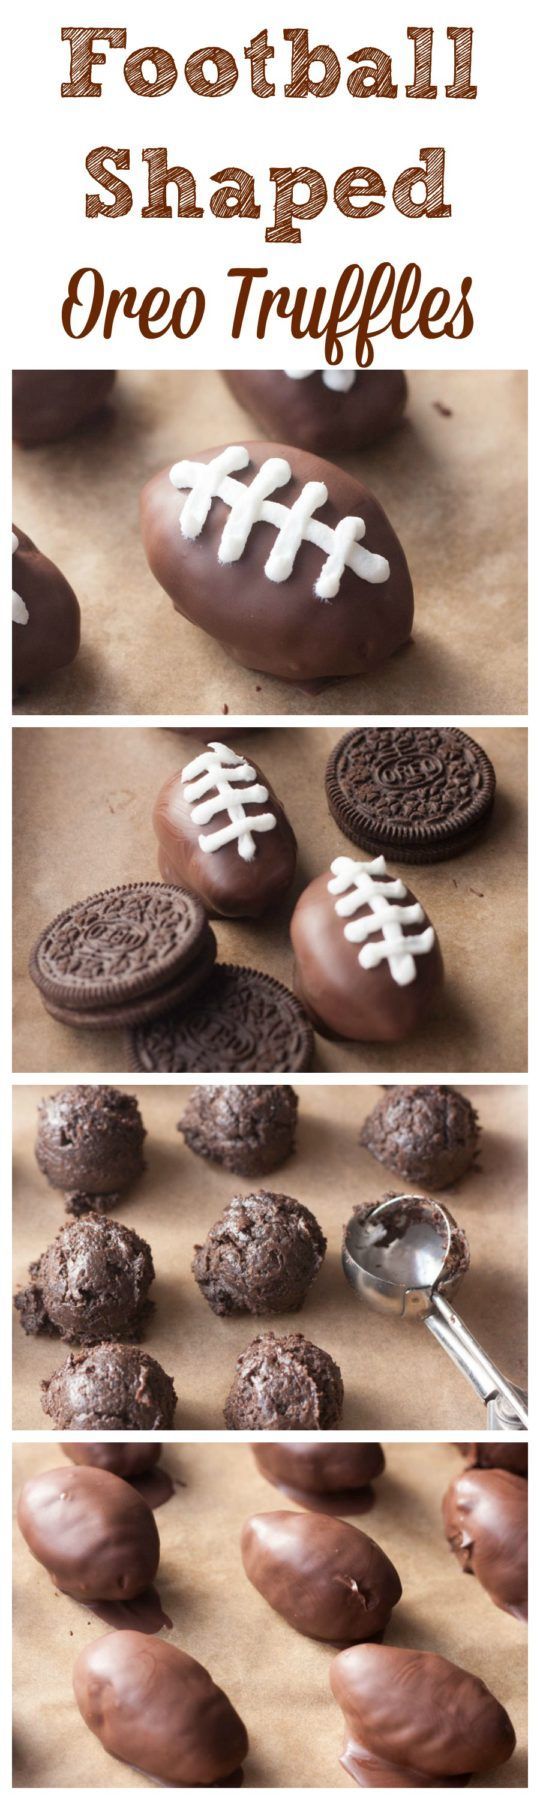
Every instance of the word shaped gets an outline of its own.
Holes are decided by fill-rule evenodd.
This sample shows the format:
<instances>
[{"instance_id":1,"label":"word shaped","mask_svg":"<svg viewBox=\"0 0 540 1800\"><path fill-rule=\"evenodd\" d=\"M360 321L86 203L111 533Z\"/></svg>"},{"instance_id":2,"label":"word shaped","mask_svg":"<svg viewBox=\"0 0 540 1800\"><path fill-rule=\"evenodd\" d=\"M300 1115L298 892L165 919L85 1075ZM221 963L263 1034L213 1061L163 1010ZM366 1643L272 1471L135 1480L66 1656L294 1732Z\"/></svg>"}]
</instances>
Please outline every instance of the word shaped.
<instances>
[{"instance_id":1,"label":"word shaped","mask_svg":"<svg viewBox=\"0 0 540 1800\"><path fill-rule=\"evenodd\" d=\"M399 878L388 878L385 858L381 856L369 863L361 863L346 857L338 857L331 864L333 880L328 883L328 892L338 896L334 910L340 917L348 919L362 907L368 904L370 913L345 925L344 934L349 942L363 944L358 959L363 968L369 970L376 967L387 958L391 975L397 985L406 986L416 979L415 957L430 952L436 940L433 927L429 926L419 935L405 935L403 926L423 923L425 916L422 906L417 902L406 905L399 905L407 890ZM371 943L367 941L371 935L381 931L382 941Z\"/></svg>"},{"instance_id":2,"label":"word shaped","mask_svg":"<svg viewBox=\"0 0 540 1800\"><path fill-rule=\"evenodd\" d=\"M301 380L306 379L315 373L321 373L323 385L332 391L345 393L351 390L357 378L357 371L335 370L326 367L323 371L305 370L296 370L288 369L284 371L287 378L294 380Z\"/></svg>"},{"instance_id":3,"label":"word shaped","mask_svg":"<svg viewBox=\"0 0 540 1800\"><path fill-rule=\"evenodd\" d=\"M380 583L388 580L390 569L387 560L358 546L366 531L364 519L357 517L345 517L333 528L312 516L328 499L328 490L323 482L307 481L296 501L290 507L270 499L275 490L286 485L292 478L291 466L285 459L272 457L265 460L249 486L236 479L233 471L247 468L251 460L245 447L229 446L207 464L180 460L170 471L170 481L178 490L191 489L180 516L180 528L185 539L197 539L203 529L215 498L222 499L231 510L218 546L218 562L229 564L241 558L255 524L262 521L275 527L278 535L265 565L264 574L275 583L285 582L293 571L297 554L303 542L309 542L325 553L326 559L314 588L315 595L323 601L336 598L346 566L368 583Z\"/></svg>"},{"instance_id":4,"label":"word shaped","mask_svg":"<svg viewBox=\"0 0 540 1800\"><path fill-rule=\"evenodd\" d=\"M221 742L210 742L203 753L192 761L183 769L181 777L192 820L196 824L207 825L217 813L227 812L230 823L208 834L202 833L198 838L199 847L206 853L213 852L236 840L238 853L243 860L252 861L257 849L253 832L270 832L276 825L276 817L272 812L249 815L245 810L247 806L263 804L269 797L268 788L256 781L254 768Z\"/></svg>"},{"instance_id":5,"label":"word shaped","mask_svg":"<svg viewBox=\"0 0 540 1800\"><path fill-rule=\"evenodd\" d=\"M12 589L12 622L24 625L28 623L29 617L28 609L23 599L16 591ZM19 546L19 541L15 533L12 531L12 555L14 555Z\"/></svg>"}]
</instances>

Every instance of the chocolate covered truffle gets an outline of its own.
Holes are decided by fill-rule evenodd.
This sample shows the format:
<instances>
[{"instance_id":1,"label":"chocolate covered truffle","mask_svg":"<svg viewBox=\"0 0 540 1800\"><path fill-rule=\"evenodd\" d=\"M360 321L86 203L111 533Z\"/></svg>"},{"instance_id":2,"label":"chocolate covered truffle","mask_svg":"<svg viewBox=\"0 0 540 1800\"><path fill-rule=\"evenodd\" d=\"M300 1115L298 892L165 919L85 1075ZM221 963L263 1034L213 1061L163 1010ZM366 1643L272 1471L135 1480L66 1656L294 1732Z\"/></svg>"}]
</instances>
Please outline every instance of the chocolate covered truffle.
<instances>
[{"instance_id":1,"label":"chocolate covered truffle","mask_svg":"<svg viewBox=\"0 0 540 1800\"><path fill-rule=\"evenodd\" d=\"M129 1482L154 1467L161 1457L162 1445L145 1442L130 1444L105 1442L95 1445L84 1442L67 1442L62 1445L63 1454L75 1464L103 1469Z\"/></svg>"},{"instance_id":2,"label":"chocolate covered truffle","mask_svg":"<svg viewBox=\"0 0 540 1800\"><path fill-rule=\"evenodd\" d=\"M290 1086L221 1085L198 1087L190 1095L177 1128L190 1150L209 1161L245 1177L266 1174L288 1159L294 1148L298 1105L297 1095Z\"/></svg>"},{"instance_id":3,"label":"chocolate covered truffle","mask_svg":"<svg viewBox=\"0 0 540 1800\"><path fill-rule=\"evenodd\" d=\"M207 1670L191 1656L162 1639L129 1631L107 1633L85 1647L75 1662L73 1678L75 1697L85 1723L99 1739L106 1752L167 1787L209 1786L235 1774L248 1752L247 1730L223 1690L215 1684Z\"/></svg>"},{"instance_id":4,"label":"chocolate covered truffle","mask_svg":"<svg viewBox=\"0 0 540 1800\"><path fill-rule=\"evenodd\" d=\"M97 1431L170 1429L173 1425L177 1398L173 1381L157 1360L137 1347L113 1342L103 1342L89 1350L69 1354L59 1369L41 1383L43 1410L50 1418L55 1429Z\"/></svg>"},{"instance_id":5,"label":"chocolate covered truffle","mask_svg":"<svg viewBox=\"0 0 540 1800\"><path fill-rule=\"evenodd\" d=\"M143 1145L146 1134L136 1098L112 1087L80 1085L68 1087L40 1101L38 1108L38 1126L35 1150L38 1165L52 1186L65 1190L67 1212L75 1214L107 1212L123 1192L144 1170Z\"/></svg>"},{"instance_id":6,"label":"chocolate covered truffle","mask_svg":"<svg viewBox=\"0 0 540 1800\"><path fill-rule=\"evenodd\" d=\"M244 1196L235 1196L211 1229L204 1245L197 1246L192 1268L201 1291L214 1312L221 1315L245 1311L261 1315L294 1311L300 1308L324 1258L326 1241L314 1216L305 1206L288 1196L262 1191Z\"/></svg>"},{"instance_id":7,"label":"chocolate covered truffle","mask_svg":"<svg viewBox=\"0 0 540 1800\"><path fill-rule=\"evenodd\" d=\"M364 674L410 639L414 606L411 581L404 552L377 498L351 474L307 452L279 444L264 442L208 449L161 471L144 489L141 502L143 543L151 570L180 613L212 636L242 665L294 682Z\"/></svg>"},{"instance_id":8,"label":"chocolate covered truffle","mask_svg":"<svg viewBox=\"0 0 540 1800\"><path fill-rule=\"evenodd\" d=\"M341 1652L330 1667L330 1683L334 1697L344 1713L346 1737L341 1764L358 1785L368 1787L427 1787L465 1784L471 1776L482 1775L508 1761L515 1747L515 1734L508 1714L481 1680L442 1656L428 1652L377 1645L359 1645Z\"/></svg>"},{"instance_id":9,"label":"chocolate covered truffle","mask_svg":"<svg viewBox=\"0 0 540 1800\"><path fill-rule=\"evenodd\" d=\"M235 1379L224 1408L225 1423L230 1430L324 1430L339 1425L343 1407L343 1384L340 1369L329 1354L296 1332L279 1337L270 1332L257 1337L237 1360Z\"/></svg>"},{"instance_id":10,"label":"chocolate covered truffle","mask_svg":"<svg viewBox=\"0 0 540 1800\"><path fill-rule=\"evenodd\" d=\"M276 1511L251 1517L243 1527L241 1539L242 1558L247 1577L268 1602L295 1629L305 1635L335 1643L360 1643L382 1633L403 1590L395 1567L377 1544L363 1532L343 1521L301 1513Z\"/></svg>"},{"instance_id":11,"label":"chocolate covered truffle","mask_svg":"<svg viewBox=\"0 0 540 1800\"><path fill-rule=\"evenodd\" d=\"M314 879L301 894L292 917L290 931L295 958L294 989L316 1029L325 1035L342 1039L395 1042L407 1037L422 1024L437 996L443 981L442 955L435 930L414 894L401 880L389 874L383 856L370 863L338 855L328 871Z\"/></svg>"},{"instance_id":12,"label":"chocolate covered truffle","mask_svg":"<svg viewBox=\"0 0 540 1800\"><path fill-rule=\"evenodd\" d=\"M22 1489L17 1514L19 1527L33 1556L48 1570L54 1585L81 1601L104 1600L128 1601L141 1593L152 1583L158 1568L160 1549L159 1536L152 1511L143 1498L125 1481L103 1469L81 1467L54 1469L27 1481Z\"/></svg>"},{"instance_id":13,"label":"chocolate covered truffle","mask_svg":"<svg viewBox=\"0 0 540 1800\"><path fill-rule=\"evenodd\" d=\"M385 1467L384 1451L379 1443L361 1443L311 1444L279 1444L265 1445L253 1448L253 1456L263 1476L275 1486L293 1488L315 1496L353 1494L364 1488L382 1473Z\"/></svg>"},{"instance_id":14,"label":"chocolate covered truffle","mask_svg":"<svg viewBox=\"0 0 540 1800\"><path fill-rule=\"evenodd\" d=\"M300 369L278 370L232 370L224 372L225 380L239 403L251 413L258 425L270 438L283 436L292 444L320 455L352 453L386 435L402 418L407 392L405 374L398 370L363 370L329 366L315 371Z\"/></svg>"},{"instance_id":15,"label":"chocolate covered truffle","mask_svg":"<svg viewBox=\"0 0 540 1800\"><path fill-rule=\"evenodd\" d=\"M258 917L279 903L291 885L296 867L296 840L284 810L261 770L223 743L213 740L179 772L169 777L160 790L153 812L153 823L159 846L159 869L165 883L178 883L197 893L209 914L233 918Z\"/></svg>"},{"instance_id":16,"label":"chocolate covered truffle","mask_svg":"<svg viewBox=\"0 0 540 1800\"><path fill-rule=\"evenodd\" d=\"M509 1441L505 1434L501 1434L491 1442L483 1440L457 1443L456 1447L464 1457L467 1467L507 1469L525 1478L528 1476L528 1443L521 1441Z\"/></svg>"},{"instance_id":17,"label":"chocolate covered truffle","mask_svg":"<svg viewBox=\"0 0 540 1800\"><path fill-rule=\"evenodd\" d=\"M46 556L17 525L12 529L12 678L14 695L22 694L74 660L80 645L80 607L72 588L57 566Z\"/></svg>"},{"instance_id":18,"label":"chocolate covered truffle","mask_svg":"<svg viewBox=\"0 0 540 1800\"><path fill-rule=\"evenodd\" d=\"M497 1606L519 1619L527 1619L528 1571L528 1484L517 1474L503 1468L473 1468L462 1472L449 1488L443 1501L443 1515L446 1537L464 1572L476 1577Z\"/></svg>"},{"instance_id":19,"label":"chocolate covered truffle","mask_svg":"<svg viewBox=\"0 0 540 1800\"><path fill-rule=\"evenodd\" d=\"M442 1189L460 1179L476 1160L480 1139L478 1115L467 1098L452 1087L431 1085L388 1087L366 1119L360 1134L360 1144L383 1165L409 1180L422 1183L430 1190Z\"/></svg>"},{"instance_id":20,"label":"chocolate covered truffle","mask_svg":"<svg viewBox=\"0 0 540 1800\"><path fill-rule=\"evenodd\" d=\"M14 439L27 447L61 439L75 431L101 411L111 392L115 379L115 371L75 370L13 370L12 385L12 422Z\"/></svg>"},{"instance_id":21,"label":"chocolate covered truffle","mask_svg":"<svg viewBox=\"0 0 540 1800\"><path fill-rule=\"evenodd\" d=\"M54 1241L30 1268L31 1284L15 1296L15 1303L24 1329L29 1335L58 1334L69 1342L91 1345L106 1339L124 1340L138 1337L149 1310L148 1293L155 1274L150 1246L130 1228L98 1215L91 1214L62 1227Z\"/></svg>"}]
</instances>

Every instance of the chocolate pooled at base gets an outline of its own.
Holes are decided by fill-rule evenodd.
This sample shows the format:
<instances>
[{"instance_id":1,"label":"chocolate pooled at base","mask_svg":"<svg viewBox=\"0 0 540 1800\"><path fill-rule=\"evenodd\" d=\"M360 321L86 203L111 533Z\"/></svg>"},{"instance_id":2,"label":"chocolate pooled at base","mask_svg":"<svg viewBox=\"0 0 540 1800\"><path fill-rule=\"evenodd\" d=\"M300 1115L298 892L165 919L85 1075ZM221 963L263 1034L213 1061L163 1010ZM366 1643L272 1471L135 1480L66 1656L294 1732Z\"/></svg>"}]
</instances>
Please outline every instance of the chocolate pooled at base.
<instances>
[{"instance_id":1,"label":"chocolate pooled at base","mask_svg":"<svg viewBox=\"0 0 540 1800\"><path fill-rule=\"evenodd\" d=\"M138 1444L112 1443L106 1441L97 1445L69 1442L62 1444L62 1452L71 1461L79 1466L89 1466L105 1470L127 1481L131 1480L155 1467L161 1456L162 1444L142 1443Z\"/></svg>"},{"instance_id":2,"label":"chocolate pooled at base","mask_svg":"<svg viewBox=\"0 0 540 1800\"><path fill-rule=\"evenodd\" d=\"M471 1776L484 1774L509 1760L515 1747L515 1733L507 1713L482 1681L442 1656L433 1653L375 1645L359 1645L341 1652L330 1667L330 1683L333 1694L345 1717L346 1739L340 1763L358 1785L366 1787L417 1787L466 1785Z\"/></svg>"},{"instance_id":3,"label":"chocolate pooled at base","mask_svg":"<svg viewBox=\"0 0 540 1800\"><path fill-rule=\"evenodd\" d=\"M270 1332L258 1336L239 1357L234 1381L224 1408L226 1427L232 1430L324 1430L339 1425L342 1414L344 1393L341 1371L330 1355L297 1332L280 1337Z\"/></svg>"},{"instance_id":4,"label":"chocolate pooled at base","mask_svg":"<svg viewBox=\"0 0 540 1800\"><path fill-rule=\"evenodd\" d=\"M496 1605L519 1620L526 1620L528 1615L528 1484L521 1476L503 1468L471 1468L461 1473L449 1487L443 1501L444 1528L449 1545L465 1574L475 1576Z\"/></svg>"},{"instance_id":5,"label":"chocolate pooled at base","mask_svg":"<svg viewBox=\"0 0 540 1800\"><path fill-rule=\"evenodd\" d=\"M177 1398L173 1382L156 1359L133 1345L106 1342L77 1354L71 1352L61 1367L41 1383L43 1411L51 1418L54 1427L60 1430L109 1431L124 1430L168 1430L173 1426Z\"/></svg>"},{"instance_id":6,"label":"chocolate pooled at base","mask_svg":"<svg viewBox=\"0 0 540 1800\"><path fill-rule=\"evenodd\" d=\"M128 1631L115 1631L97 1639L83 1650L76 1661L72 1677L76 1701L85 1722L109 1754L167 1787L209 1786L222 1781L239 1769L249 1750L246 1728L223 1690L215 1684L206 1669L191 1656L162 1639Z\"/></svg>"},{"instance_id":7,"label":"chocolate pooled at base","mask_svg":"<svg viewBox=\"0 0 540 1800\"><path fill-rule=\"evenodd\" d=\"M298 1310L319 1270L326 1251L326 1240L313 1214L304 1206L289 1196L260 1191L253 1194L234 1197L211 1229L204 1245L196 1246L192 1269L202 1293L215 1313L224 1315L245 1311L255 1314L283 1313Z\"/></svg>"},{"instance_id":8,"label":"chocolate pooled at base","mask_svg":"<svg viewBox=\"0 0 540 1800\"><path fill-rule=\"evenodd\" d=\"M139 1337L151 1307L148 1296L155 1274L150 1246L130 1228L100 1215L89 1215L61 1228L53 1242L30 1268L31 1282L27 1288L16 1294L14 1302L27 1335L57 1334L69 1342L91 1345L106 1339L124 1340Z\"/></svg>"},{"instance_id":9,"label":"chocolate pooled at base","mask_svg":"<svg viewBox=\"0 0 540 1800\"><path fill-rule=\"evenodd\" d=\"M190 1095L177 1128L188 1148L196 1154L235 1173L247 1176L263 1175L283 1163L294 1150L298 1104L297 1095L290 1086L222 1085L199 1087Z\"/></svg>"},{"instance_id":10,"label":"chocolate pooled at base","mask_svg":"<svg viewBox=\"0 0 540 1800\"><path fill-rule=\"evenodd\" d=\"M372 1539L352 1525L341 1520L287 1511L256 1514L244 1524L241 1536L242 1558L247 1577L278 1614L303 1635L333 1643L359 1643L379 1635L385 1628L402 1593L401 1582L392 1562Z\"/></svg>"},{"instance_id":11,"label":"chocolate pooled at base","mask_svg":"<svg viewBox=\"0 0 540 1800\"><path fill-rule=\"evenodd\" d=\"M306 1444L287 1445L282 1444L255 1446L252 1451L256 1463L266 1480L277 1486L287 1486L319 1496L327 1494L345 1496L348 1490L353 1495L382 1474L385 1467L385 1455L379 1443L337 1443L332 1445Z\"/></svg>"},{"instance_id":12,"label":"chocolate pooled at base","mask_svg":"<svg viewBox=\"0 0 540 1800\"><path fill-rule=\"evenodd\" d=\"M107 1212L125 1190L144 1170L143 1144L146 1134L136 1097L109 1086L79 1085L63 1089L41 1100L38 1106L38 1124L35 1152L38 1165L52 1186L64 1190L67 1211L78 1216L88 1212Z\"/></svg>"},{"instance_id":13,"label":"chocolate pooled at base","mask_svg":"<svg viewBox=\"0 0 540 1800\"><path fill-rule=\"evenodd\" d=\"M18 1525L33 1556L46 1568L54 1584L80 1601L105 1600L126 1602L144 1592L152 1584L159 1564L160 1541L153 1513L138 1493L125 1481L103 1469L84 1467L60 1468L43 1473L25 1483L18 1503Z\"/></svg>"},{"instance_id":14,"label":"chocolate pooled at base","mask_svg":"<svg viewBox=\"0 0 540 1800\"><path fill-rule=\"evenodd\" d=\"M460 1179L474 1163L478 1153L481 1132L476 1111L466 1097L452 1087L429 1085L417 1086L390 1086L367 1117L361 1130L359 1142L379 1162L409 1180L425 1184L428 1189L441 1189Z\"/></svg>"}]
</instances>

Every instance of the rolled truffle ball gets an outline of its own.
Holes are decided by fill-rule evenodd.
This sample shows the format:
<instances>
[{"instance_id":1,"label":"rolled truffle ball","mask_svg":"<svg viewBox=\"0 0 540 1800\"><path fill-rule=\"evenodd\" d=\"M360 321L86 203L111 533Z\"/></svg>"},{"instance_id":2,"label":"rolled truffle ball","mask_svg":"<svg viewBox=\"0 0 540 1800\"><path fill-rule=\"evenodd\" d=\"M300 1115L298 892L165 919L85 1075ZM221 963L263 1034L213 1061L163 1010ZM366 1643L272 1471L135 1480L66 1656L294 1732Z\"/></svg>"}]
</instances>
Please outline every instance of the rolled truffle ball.
<instances>
[{"instance_id":1,"label":"rolled truffle ball","mask_svg":"<svg viewBox=\"0 0 540 1800\"><path fill-rule=\"evenodd\" d=\"M146 1134L136 1098L109 1086L69 1086L40 1101L38 1108L38 1124L35 1152L38 1165L52 1186L64 1190L66 1197L66 1210L76 1214L105 1212L144 1169L143 1145Z\"/></svg>"},{"instance_id":2,"label":"rolled truffle ball","mask_svg":"<svg viewBox=\"0 0 540 1800\"><path fill-rule=\"evenodd\" d=\"M294 370L231 370L224 373L226 382L240 404L250 412L260 428L271 438L278 437L320 455L354 452L379 439L395 427L402 416L407 394L406 378L402 371L350 370L326 368L314 371Z\"/></svg>"},{"instance_id":3,"label":"rolled truffle ball","mask_svg":"<svg viewBox=\"0 0 540 1800\"><path fill-rule=\"evenodd\" d=\"M438 938L428 916L409 887L390 874L382 857L371 863L339 856L325 873L313 879L301 894L291 919L290 931L294 957L294 989L315 1029L327 1036L354 1041L399 1042L423 1024L436 999L443 981L443 963ZM380 905L384 904L384 936Z\"/></svg>"},{"instance_id":4,"label":"rolled truffle ball","mask_svg":"<svg viewBox=\"0 0 540 1800\"><path fill-rule=\"evenodd\" d=\"M409 1180L424 1183L428 1189L436 1190L452 1184L465 1174L477 1156L480 1139L478 1116L468 1099L454 1088L441 1085L414 1086L402 1085L388 1088L366 1119L360 1134L360 1144L383 1165Z\"/></svg>"},{"instance_id":5,"label":"rolled truffle ball","mask_svg":"<svg viewBox=\"0 0 540 1800\"><path fill-rule=\"evenodd\" d=\"M232 1430L288 1430L329 1429L340 1424L343 1406L343 1384L340 1370L329 1354L296 1332L279 1337L271 1332L256 1337L237 1361L235 1379L224 1408L226 1427Z\"/></svg>"},{"instance_id":6,"label":"rolled truffle ball","mask_svg":"<svg viewBox=\"0 0 540 1800\"><path fill-rule=\"evenodd\" d=\"M358 1785L368 1787L407 1787L463 1784L471 1776L484 1774L509 1760L515 1747L515 1735L509 1716L482 1681L445 1658L431 1653L385 1646L361 1645L342 1651L330 1666L330 1686L345 1718L346 1738L341 1764Z\"/></svg>"},{"instance_id":7,"label":"rolled truffle ball","mask_svg":"<svg viewBox=\"0 0 540 1800\"><path fill-rule=\"evenodd\" d=\"M164 882L184 886L198 895L210 916L258 918L280 902L294 880L297 850L296 839L283 807L261 769L220 742L212 741L180 771L169 777L160 790L153 811L153 824L159 847L159 869Z\"/></svg>"},{"instance_id":8,"label":"rolled truffle ball","mask_svg":"<svg viewBox=\"0 0 540 1800\"><path fill-rule=\"evenodd\" d=\"M290 1086L222 1086L197 1087L190 1096L177 1128L189 1149L200 1156L235 1173L250 1177L267 1173L285 1161L294 1149L298 1103L297 1095Z\"/></svg>"},{"instance_id":9,"label":"rolled truffle ball","mask_svg":"<svg viewBox=\"0 0 540 1800\"><path fill-rule=\"evenodd\" d=\"M62 1227L53 1242L30 1268L31 1284L14 1298L24 1330L30 1335L57 1334L69 1342L91 1345L106 1339L124 1340L139 1336L149 1308L148 1293L155 1274L150 1247L137 1233L113 1220L91 1214Z\"/></svg>"},{"instance_id":10,"label":"rolled truffle ball","mask_svg":"<svg viewBox=\"0 0 540 1800\"><path fill-rule=\"evenodd\" d=\"M242 1528L241 1549L245 1572L253 1585L280 1615L301 1634L334 1643L360 1643L383 1631L403 1590L395 1567L378 1545L366 1534L344 1521L283 1510L253 1516Z\"/></svg>"},{"instance_id":11,"label":"rolled truffle ball","mask_svg":"<svg viewBox=\"0 0 540 1800\"><path fill-rule=\"evenodd\" d=\"M466 1443L461 1441L455 1445L464 1458L467 1467L506 1469L525 1478L528 1476L528 1444L521 1441L516 1442L508 1441L505 1435L501 1434L499 1438L491 1442L479 1441Z\"/></svg>"},{"instance_id":12,"label":"rolled truffle ball","mask_svg":"<svg viewBox=\"0 0 540 1800\"><path fill-rule=\"evenodd\" d=\"M173 1382L156 1359L134 1346L107 1342L79 1354L70 1353L61 1367L42 1383L42 1407L58 1430L169 1430L173 1425L177 1398Z\"/></svg>"},{"instance_id":13,"label":"rolled truffle ball","mask_svg":"<svg viewBox=\"0 0 540 1800\"><path fill-rule=\"evenodd\" d=\"M73 661L80 646L80 607L74 591L56 564L41 552L26 533L14 525L12 532L12 680L14 695L24 693Z\"/></svg>"},{"instance_id":14,"label":"rolled truffle ball","mask_svg":"<svg viewBox=\"0 0 540 1800\"><path fill-rule=\"evenodd\" d=\"M497 1606L521 1620L526 1620L528 1609L528 1484L519 1476L505 1469L486 1468L465 1470L450 1486L443 1501L443 1515L446 1538L464 1573L475 1576Z\"/></svg>"},{"instance_id":15,"label":"rolled truffle ball","mask_svg":"<svg viewBox=\"0 0 540 1800\"><path fill-rule=\"evenodd\" d=\"M161 1444L142 1443L134 1444L104 1442L95 1446L86 1442L69 1442L62 1445L63 1454L74 1463L80 1466L89 1466L107 1471L128 1482L145 1473L156 1465L160 1458L162 1448Z\"/></svg>"},{"instance_id":16,"label":"rolled truffle ball","mask_svg":"<svg viewBox=\"0 0 540 1800\"><path fill-rule=\"evenodd\" d=\"M76 430L101 411L111 392L115 379L115 371L70 370L14 370L12 380L12 422L14 439L25 446L30 446L61 439Z\"/></svg>"},{"instance_id":17,"label":"rolled truffle ball","mask_svg":"<svg viewBox=\"0 0 540 1800\"><path fill-rule=\"evenodd\" d=\"M306 1444L299 1443L294 1445L277 1444L255 1447L252 1452L258 1467L265 1478L276 1486L287 1486L319 1496L357 1492L381 1475L385 1467L385 1456L379 1443L338 1443L330 1445Z\"/></svg>"},{"instance_id":18,"label":"rolled truffle ball","mask_svg":"<svg viewBox=\"0 0 540 1800\"><path fill-rule=\"evenodd\" d=\"M288 1196L261 1191L243 1197L235 1196L211 1229L203 1246L197 1246L192 1268L201 1291L214 1312L222 1315L246 1311L256 1315L299 1310L326 1254L326 1241L314 1216L305 1206Z\"/></svg>"},{"instance_id":19,"label":"rolled truffle ball","mask_svg":"<svg viewBox=\"0 0 540 1800\"><path fill-rule=\"evenodd\" d=\"M107 1753L168 1787L208 1786L225 1780L239 1769L249 1749L246 1728L223 1690L216 1685L205 1668L185 1652L159 1638L130 1631L114 1631L87 1645L76 1660L73 1676L75 1697L84 1721L101 1742Z\"/></svg>"},{"instance_id":20,"label":"rolled truffle ball","mask_svg":"<svg viewBox=\"0 0 540 1800\"><path fill-rule=\"evenodd\" d=\"M154 1516L146 1501L126 1482L104 1469L82 1467L53 1469L25 1482L20 1496L17 1515L19 1527L33 1556L48 1570L54 1585L81 1601L104 1600L127 1601L142 1593L153 1581L159 1564L160 1542Z\"/></svg>"}]
</instances>

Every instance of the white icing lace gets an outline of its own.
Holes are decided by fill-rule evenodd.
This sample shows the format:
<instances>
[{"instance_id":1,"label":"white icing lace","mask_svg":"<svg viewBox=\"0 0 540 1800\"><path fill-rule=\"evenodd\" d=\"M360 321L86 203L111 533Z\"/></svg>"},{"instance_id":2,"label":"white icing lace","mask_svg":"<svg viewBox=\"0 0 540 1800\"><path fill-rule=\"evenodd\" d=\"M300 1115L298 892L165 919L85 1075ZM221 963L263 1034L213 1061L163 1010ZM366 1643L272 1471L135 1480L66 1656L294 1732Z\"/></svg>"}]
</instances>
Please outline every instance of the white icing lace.
<instances>
[{"instance_id":1,"label":"white icing lace","mask_svg":"<svg viewBox=\"0 0 540 1800\"><path fill-rule=\"evenodd\" d=\"M342 918L352 919L343 929L348 941L362 945L358 960L365 970L374 969L386 958L393 979L399 986L406 986L416 979L415 957L430 952L436 940L433 927L429 926L419 935L405 935L403 927L422 923L426 916L419 902L401 905L407 890L399 878L388 878L385 858L381 856L369 863L360 863L348 857L338 857L331 863L332 879L328 884L329 893L338 896L334 910ZM351 916L366 904L371 911L356 921ZM377 932L382 932L382 940L371 943L366 941Z\"/></svg>"},{"instance_id":2,"label":"white icing lace","mask_svg":"<svg viewBox=\"0 0 540 1800\"><path fill-rule=\"evenodd\" d=\"M336 370L326 367L323 371L286 369L284 373L291 380L303 380L318 372L322 377L322 382L325 387L336 392L350 392L357 378L357 371L341 370Z\"/></svg>"},{"instance_id":3,"label":"white icing lace","mask_svg":"<svg viewBox=\"0 0 540 1800\"><path fill-rule=\"evenodd\" d=\"M246 806L262 804L269 799L268 788L255 780L255 769L225 745L216 741L210 743L201 755L191 761L182 771L181 778L186 798L191 810L190 816L195 824L207 825L215 815L224 811L228 813L230 824L208 834L201 833L198 838L199 847L206 853L213 852L236 840L238 853L243 860L252 861L256 851L254 832L272 831L277 821L273 812L247 815ZM241 797L233 783L241 786Z\"/></svg>"}]
</instances>

